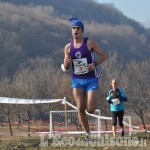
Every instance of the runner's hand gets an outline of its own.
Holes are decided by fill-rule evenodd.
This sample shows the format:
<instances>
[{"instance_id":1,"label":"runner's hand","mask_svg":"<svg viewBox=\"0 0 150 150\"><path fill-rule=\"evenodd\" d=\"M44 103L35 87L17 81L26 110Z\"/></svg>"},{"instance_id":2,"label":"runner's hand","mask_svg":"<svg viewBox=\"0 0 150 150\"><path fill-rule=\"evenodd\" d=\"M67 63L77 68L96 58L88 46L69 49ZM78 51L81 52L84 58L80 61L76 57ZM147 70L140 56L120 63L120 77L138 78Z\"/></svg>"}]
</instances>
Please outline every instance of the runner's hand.
<instances>
[{"instance_id":1,"label":"runner's hand","mask_svg":"<svg viewBox=\"0 0 150 150\"><path fill-rule=\"evenodd\" d=\"M88 70L91 71L95 69L95 65L96 64L92 63L88 65Z\"/></svg>"},{"instance_id":2,"label":"runner's hand","mask_svg":"<svg viewBox=\"0 0 150 150\"><path fill-rule=\"evenodd\" d=\"M68 52L65 57L65 62L68 64L70 64L71 60L71 58Z\"/></svg>"}]
</instances>

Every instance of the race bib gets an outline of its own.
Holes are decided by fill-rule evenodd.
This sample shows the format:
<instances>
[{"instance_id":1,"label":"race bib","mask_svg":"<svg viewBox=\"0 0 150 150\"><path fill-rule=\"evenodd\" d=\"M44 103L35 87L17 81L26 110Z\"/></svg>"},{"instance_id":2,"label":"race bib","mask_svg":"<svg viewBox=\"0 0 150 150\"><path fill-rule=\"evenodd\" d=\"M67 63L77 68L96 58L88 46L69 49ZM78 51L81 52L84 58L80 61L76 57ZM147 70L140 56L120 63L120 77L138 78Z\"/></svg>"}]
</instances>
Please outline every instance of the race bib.
<instances>
[{"instance_id":1,"label":"race bib","mask_svg":"<svg viewBox=\"0 0 150 150\"><path fill-rule=\"evenodd\" d=\"M120 100L117 98L115 99L113 99L111 100L114 105L116 105L120 104Z\"/></svg>"},{"instance_id":2,"label":"race bib","mask_svg":"<svg viewBox=\"0 0 150 150\"><path fill-rule=\"evenodd\" d=\"M88 67L87 59L86 58L82 58L80 59L73 59L74 71L74 73L78 75L83 74L85 74L89 72Z\"/></svg>"}]
</instances>

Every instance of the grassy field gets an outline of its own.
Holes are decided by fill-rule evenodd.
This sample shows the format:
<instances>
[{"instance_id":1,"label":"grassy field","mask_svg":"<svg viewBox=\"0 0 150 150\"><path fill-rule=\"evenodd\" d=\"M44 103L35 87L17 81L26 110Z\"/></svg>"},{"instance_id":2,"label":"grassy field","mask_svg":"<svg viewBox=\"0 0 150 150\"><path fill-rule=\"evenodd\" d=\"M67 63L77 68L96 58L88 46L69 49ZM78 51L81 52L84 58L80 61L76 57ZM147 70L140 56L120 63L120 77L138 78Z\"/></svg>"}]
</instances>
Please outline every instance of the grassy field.
<instances>
[{"instance_id":1,"label":"grassy field","mask_svg":"<svg viewBox=\"0 0 150 150\"><path fill-rule=\"evenodd\" d=\"M20 134L11 136L6 134L0 135L0 150L66 150L64 149L71 150L113 150L150 150L150 134L140 133L133 135L132 138L133 140L133 137L138 137L138 141L139 141L138 145L133 145L132 143L129 147L129 145L125 145L123 144L121 145L117 143L114 145L107 144L103 145L92 145L90 142L92 141L87 142L83 142L86 140L82 137L78 137L74 138L76 141L76 145L72 145L66 144L65 138L70 139L68 136L64 138L61 137L61 143L60 141L58 146L58 144L54 145L54 142L47 137L46 136L34 135L31 134L31 138L26 135L22 135ZM44 142L44 143L42 142L43 140Z\"/></svg>"},{"instance_id":2,"label":"grassy field","mask_svg":"<svg viewBox=\"0 0 150 150\"><path fill-rule=\"evenodd\" d=\"M71 150L150 150L150 133L137 133L129 137L131 142L127 143L126 143L124 139L118 136L116 140L112 139L113 138L111 134L106 136L105 134L102 134L101 137L102 138L101 143L98 138L94 138L94 142L93 140L87 141L84 136L79 135L73 136L75 135L69 135L71 136L65 135L60 137L56 137L52 139L49 138L48 133L46 134L42 134L38 132L40 131L44 132L36 124L36 130L35 127L31 129L31 134L29 138L28 136L27 127L23 126L18 129L17 130L17 126L12 126L13 132L13 136L10 135L8 126L1 126L0 129L0 150L66 150L64 149ZM117 142L120 140L119 138L123 139L123 142ZM125 139L128 135L126 134ZM137 145L136 141L137 142L139 143Z\"/></svg>"}]
</instances>

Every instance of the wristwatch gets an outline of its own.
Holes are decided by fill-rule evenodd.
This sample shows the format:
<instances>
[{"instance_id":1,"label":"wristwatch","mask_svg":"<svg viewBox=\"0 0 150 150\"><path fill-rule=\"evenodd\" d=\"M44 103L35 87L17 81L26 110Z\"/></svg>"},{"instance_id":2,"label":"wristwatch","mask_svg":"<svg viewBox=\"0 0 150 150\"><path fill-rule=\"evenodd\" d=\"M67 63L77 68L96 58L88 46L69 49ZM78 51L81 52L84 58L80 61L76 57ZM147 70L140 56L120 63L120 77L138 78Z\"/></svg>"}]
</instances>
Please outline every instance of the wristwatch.
<instances>
[{"instance_id":1,"label":"wristwatch","mask_svg":"<svg viewBox=\"0 0 150 150\"><path fill-rule=\"evenodd\" d=\"M95 67L99 64L96 62L94 62Z\"/></svg>"}]
</instances>

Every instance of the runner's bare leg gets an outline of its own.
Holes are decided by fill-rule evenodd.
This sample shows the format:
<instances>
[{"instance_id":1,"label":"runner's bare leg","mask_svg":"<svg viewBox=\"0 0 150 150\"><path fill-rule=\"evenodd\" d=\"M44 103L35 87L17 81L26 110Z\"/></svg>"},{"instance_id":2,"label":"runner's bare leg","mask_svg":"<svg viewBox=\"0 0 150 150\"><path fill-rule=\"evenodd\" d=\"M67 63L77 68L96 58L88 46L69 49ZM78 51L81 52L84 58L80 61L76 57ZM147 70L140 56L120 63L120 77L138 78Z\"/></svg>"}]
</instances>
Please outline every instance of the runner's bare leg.
<instances>
[{"instance_id":1,"label":"runner's bare leg","mask_svg":"<svg viewBox=\"0 0 150 150\"><path fill-rule=\"evenodd\" d=\"M89 133L90 131L88 121L87 116L85 112L86 106L86 96L84 90L82 89L73 88L73 94L78 110L78 117L81 124L86 133Z\"/></svg>"},{"instance_id":2,"label":"runner's bare leg","mask_svg":"<svg viewBox=\"0 0 150 150\"><path fill-rule=\"evenodd\" d=\"M86 98L87 96L87 105L86 103L87 108L86 108L88 112L89 113L94 114L97 104L96 95L97 97L96 93L97 95L97 91L96 90L92 90L92 91L87 92L86 96L87 94Z\"/></svg>"}]
</instances>

